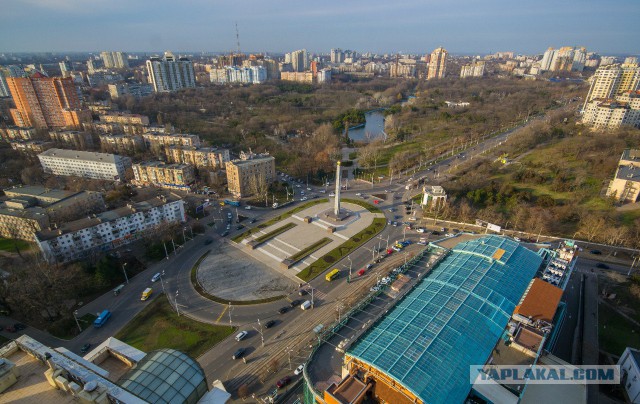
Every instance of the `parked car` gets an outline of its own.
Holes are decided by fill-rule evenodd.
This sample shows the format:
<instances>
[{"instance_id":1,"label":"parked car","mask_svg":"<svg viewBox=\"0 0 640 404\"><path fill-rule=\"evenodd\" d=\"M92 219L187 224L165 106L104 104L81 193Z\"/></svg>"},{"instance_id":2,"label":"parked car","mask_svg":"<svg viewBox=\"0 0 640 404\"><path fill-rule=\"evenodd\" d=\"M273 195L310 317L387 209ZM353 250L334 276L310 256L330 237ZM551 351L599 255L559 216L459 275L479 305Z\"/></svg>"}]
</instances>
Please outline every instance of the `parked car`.
<instances>
[{"instance_id":1,"label":"parked car","mask_svg":"<svg viewBox=\"0 0 640 404\"><path fill-rule=\"evenodd\" d=\"M236 226L237 231L238 230L242 230L240 229L244 228L244 225L240 224Z\"/></svg>"},{"instance_id":2,"label":"parked car","mask_svg":"<svg viewBox=\"0 0 640 404\"><path fill-rule=\"evenodd\" d=\"M224 237L228 235L229 233L228 229L227 231L226 229L221 235L221 237Z\"/></svg>"},{"instance_id":3,"label":"parked car","mask_svg":"<svg viewBox=\"0 0 640 404\"><path fill-rule=\"evenodd\" d=\"M590 253L594 255L600 255L603 253L599 250L595 249L593 250L591 250Z\"/></svg>"},{"instance_id":4,"label":"parked car","mask_svg":"<svg viewBox=\"0 0 640 404\"><path fill-rule=\"evenodd\" d=\"M274 320L271 320L267 321L264 325L265 328L269 328L275 325L275 321Z\"/></svg>"},{"instance_id":5,"label":"parked car","mask_svg":"<svg viewBox=\"0 0 640 404\"><path fill-rule=\"evenodd\" d=\"M248 206L245 206L246 211L247 210L251 210L252 209L251 206L247 205Z\"/></svg>"},{"instance_id":6,"label":"parked car","mask_svg":"<svg viewBox=\"0 0 640 404\"><path fill-rule=\"evenodd\" d=\"M278 311L279 314L283 314L287 312L289 309L289 307L283 306L285 307L281 307Z\"/></svg>"},{"instance_id":7,"label":"parked car","mask_svg":"<svg viewBox=\"0 0 640 404\"><path fill-rule=\"evenodd\" d=\"M372 292L376 292L379 291L380 287L379 289L379 286L376 285L370 288L371 293Z\"/></svg>"},{"instance_id":8,"label":"parked car","mask_svg":"<svg viewBox=\"0 0 640 404\"><path fill-rule=\"evenodd\" d=\"M80 351L82 354L86 354L89 350L91 346L91 344L89 343L87 343L83 345Z\"/></svg>"},{"instance_id":9,"label":"parked car","mask_svg":"<svg viewBox=\"0 0 640 404\"><path fill-rule=\"evenodd\" d=\"M366 267L367 270L371 269L373 266L373 264L367 264Z\"/></svg>"},{"instance_id":10,"label":"parked car","mask_svg":"<svg viewBox=\"0 0 640 404\"><path fill-rule=\"evenodd\" d=\"M295 375L297 375L295 376L302 374L304 369L304 365L300 365L295 369L294 374Z\"/></svg>"},{"instance_id":11,"label":"parked car","mask_svg":"<svg viewBox=\"0 0 640 404\"><path fill-rule=\"evenodd\" d=\"M301 301L296 299L296 300L291 301L290 306L290 307L294 307L300 304L301 302Z\"/></svg>"},{"instance_id":12,"label":"parked car","mask_svg":"<svg viewBox=\"0 0 640 404\"><path fill-rule=\"evenodd\" d=\"M240 349L236 350L232 356L232 359L238 359L245 355L246 348L238 348Z\"/></svg>"},{"instance_id":13,"label":"parked car","mask_svg":"<svg viewBox=\"0 0 640 404\"><path fill-rule=\"evenodd\" d=\"M250 224L251 222L251 224L256 222L257 220L254 218L252 218L249 222Z\"/></svg>"},{"instance_id":14,"label":"parked car","mask_svg":"<svg viewBox=\"0 0 640 404\"><path fill-rule=\"evenodd\" d=\"M27 326L21 323L16 323L12 326L17 330L15 331L20 331L26 329L27 327Z\"/></svg>"},{"instance_id":15,"label":"parked car","mask_svg":"<svg viewBox=\"0 0 640 404\"><path fill-rule=\"evenodd\" d=\"M159 280L161 276L161 273L156 273L151 279L152 282L155 282Z\"/></svg>"},{"instance_id":16,"label":"parked car","mask_svg":"<svg viewBox=\"0 0 640 404\"><path fill-rule=\"evenodd\" d=\"M301 296L303 296L308 294L308 291L305 289L301 289L298 291L298 295Z\"/></svg>"},{"instance_id":17,"label":"parked car","mask_svg":"<svg viewBox=\"0 0 640 404\"><path fill-rule=\"evenodd\" d=\"M285 376L285 377L279 380L276 384L277 388L282 388L289 384L291 380L292 379L288 376Z\"/></svg>"},{"instance_id":18,"label":"parked car","mask_svg":"<svg viewBox=\"0 0 640 404\"><path fill-rule=\"evenodd\" d=\"M611 268L606 264L602 263L597 263L596 266L598 268L603 269L607 269Z\"/></svg>"}]
</instances>

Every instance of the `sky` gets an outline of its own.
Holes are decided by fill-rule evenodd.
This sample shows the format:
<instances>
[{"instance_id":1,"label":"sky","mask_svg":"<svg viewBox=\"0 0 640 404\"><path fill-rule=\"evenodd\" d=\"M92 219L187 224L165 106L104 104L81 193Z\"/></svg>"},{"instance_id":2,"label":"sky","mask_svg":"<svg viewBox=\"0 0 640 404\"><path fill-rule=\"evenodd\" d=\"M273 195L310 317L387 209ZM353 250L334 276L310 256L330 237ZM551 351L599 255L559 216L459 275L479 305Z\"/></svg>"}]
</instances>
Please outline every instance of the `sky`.
<instances>
[{"instance_id":1,"label":"sky","mask_svg":"<svg viewBox=\"0 0 640 404\"><path fill-rule=\"evenodd\" d=\"M640 0L538 0L534 1L468 0L194 0L0 0L0 52L140 51L215 51L226 52L237 49L235 23L239 29L240 47L243 52L285 52L304 48L315 53L328 53L331 48L353 49L361 52L388 53L427 53L441 45L453 54L482 54L505 51L527 54L543 53L548 47L581 46L601 54L640 54Z\"/></svg>"}]
</instances>

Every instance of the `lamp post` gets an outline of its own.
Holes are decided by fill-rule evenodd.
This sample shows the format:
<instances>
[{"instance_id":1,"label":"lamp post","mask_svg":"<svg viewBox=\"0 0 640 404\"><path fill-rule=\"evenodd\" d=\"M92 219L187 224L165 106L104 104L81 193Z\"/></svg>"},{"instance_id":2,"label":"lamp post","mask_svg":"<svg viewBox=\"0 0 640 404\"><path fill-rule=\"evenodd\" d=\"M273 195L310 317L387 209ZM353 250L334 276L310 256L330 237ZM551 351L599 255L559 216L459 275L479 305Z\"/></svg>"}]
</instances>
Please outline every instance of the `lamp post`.
<instances>
[{"instance_id":1,"label":"lamp post","mask_svg":"<svg viewBox=\"0 0 640 404\"><path fill-rule=\"evenodd\" d=\"M347 257L350 263L349 268L349 275L348 280L350 283L351 277L352 265L352 261L349 255L348 257Z\"/></svg>"},{"instance_id":2,"label":"lamp post","mask_svg":"<svg viewBox=\"0 0 640 404\"><path fill-rule=\"evenodd\" d=\"M82 332L82 329L77 318L77 314L78 314L77 310L73 312L73 316L76 323L80 332Z\"/></svg>"},{"instance_id":3,"label":"lamp post","mask_svg":"<svg viewBox=\"0 0 640 404\"><path fill-rule=\"evenodd\" d=\"M635 265L636 261L638 258L638 256L635 256L631 265L627 274L627 276L630 276L631 273L633 268Z\"/></svg>"},{"instance_id":4,"label":"lamp post","mask_svg":"<svg viewBox=\"0 0 640 404\"><path fill-rule=\"evenodd\" d=\"M122 267L126 282L128 284L129 282L126 270L125 268L128 263L124 262L126 263L123 263Z\"/></svg>"}]
</instances>

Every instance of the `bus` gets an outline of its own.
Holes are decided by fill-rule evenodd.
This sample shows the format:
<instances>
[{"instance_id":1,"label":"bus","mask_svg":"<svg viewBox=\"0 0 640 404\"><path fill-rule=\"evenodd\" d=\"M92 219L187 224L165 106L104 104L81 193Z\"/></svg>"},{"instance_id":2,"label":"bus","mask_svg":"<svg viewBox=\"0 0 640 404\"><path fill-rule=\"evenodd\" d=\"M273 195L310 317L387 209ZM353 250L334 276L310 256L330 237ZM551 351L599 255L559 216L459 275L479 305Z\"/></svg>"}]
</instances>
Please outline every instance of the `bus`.
<instances>
[{"instance_id":1,"label":"bus","mask_svg":"<svg viewBox=\"0 0 640 404\"><path fill-rule=\"evenodd\" d=\"M340 270L336 268L330 272L325 276L326 281L331 281L335 279L339 276L340 272Z\"/></svg>"},{"instance_id":2,"label":"bus","mask_svg":"<svg viewBox=\"0 0 640 404\"><path fill-rule=\"evenodd\" d=\"M142 292L141 301L144 301L148 299L151 295L153 291L153 289L151 288L147 288Z\"/></svg>"},{"instance_id":3,"label":"bus","mask_svg":"<svg viewBox=\"0 0 640 404\"><path fill-rule=\"evenodd\" d=\"M103 310L101 314L98 316L94 322L94 326L95 328L99 328L106 323L106 321L110 318L111 314L109 310Z\"/></svg>"},{"instance_id":4,"label":"bus","mask_svg":"<svg viewBox=\"0 0 640 404\"><path fill-rule=\"evenodd\" d=\"M240 201L225 199L224 202L227 205L236 206L236 207L240 206Z\"/></svg>"}]
</instances>

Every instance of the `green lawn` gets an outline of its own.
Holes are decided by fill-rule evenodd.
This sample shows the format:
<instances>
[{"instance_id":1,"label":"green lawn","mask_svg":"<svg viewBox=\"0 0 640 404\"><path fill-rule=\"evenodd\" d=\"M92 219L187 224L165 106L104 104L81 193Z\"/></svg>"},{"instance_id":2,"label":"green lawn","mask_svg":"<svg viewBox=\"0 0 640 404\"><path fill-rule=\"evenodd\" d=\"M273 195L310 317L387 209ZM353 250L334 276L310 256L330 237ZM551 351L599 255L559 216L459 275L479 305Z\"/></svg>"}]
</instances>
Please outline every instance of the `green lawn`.
<instances>
[{"instance_id":1,"label":"green lawn","mask_svg":"<svg viewBox=\"0 0 640 404\"><path fill-rule=\"evenodd\" d=\"M11 252L15 252L16 245L21 250L25 250L30 248L31 244L26 241L22 240L18 240L2 238L0 236L0 250Z\"/></svg>"},{"instance_id":2,"label":"green lawn","mask_svg":"<svg viewBox=\"0 0 640 404\"><path fill-rule=\"evenodd\" d=\"M287 231L296 226L296 224L294 223L288 223L268 233L261 235L254 240L260 243L275 237Z\"/></svg>"},{"instance_id":3,"label":"green lawn","mask_svg":"<svg viewBox=\"0 0 640 404\"><path fill-rule=\"evenodd\" d=\"M127 324L115 337L145 352L149 352L163 348L172 348L186 353L193 358L197 358L233 332L235 328L227 326L215 326L194 321L183 315L178 316L169 303L164 294L151 301L147 307Z\"/></svg>"},{"instance_id":4,"label":"green lawn","mask_svg":"<svg viewBox=\"0 0 640 404\"><path fill-rule=\"evenodd\" d=\"M375 206L357 199L342 198L340 202L351 203L356 204L367 209L372 213L383 213L382 210Z\"/></svg>"},{"instance_id":5,"label":"green lawn","mask_svg":"<svg viewBox=\"0 0 640 404\"><path fill-rule=\"evenodd\" d=\"M304 249L289 257L290 260L294 263L304 258L310 254L324 246L332 241L330 238L325 237L321 239Z\"/></svg>"},{"instance_id":6,"label":"green lawn","mask_svg":"<svg viewBox=\"0 0 640 404\"><path fill-rule=\"evenodd\" d=\"M373 223L365 229L358 233L341 245L320 258L311 265L301 271L296 275L301 279L308 282L321 274L336 262L349 254L357 248L380 232L386 225L386 218L374 218Z\"/></svg>"},{"instance_id":7,"label":"green lawn","mask_svg":"<svg viewBox=\"0 0 640 404\"><path fill-rule=\"evenodd\" d=\"M621 355L626 347L632 347L640 350L640 329L613 310L603 304L600 303L598 316L599 320L599 337L600 349L615 355Z\"/></svg>"}]
</instances>

